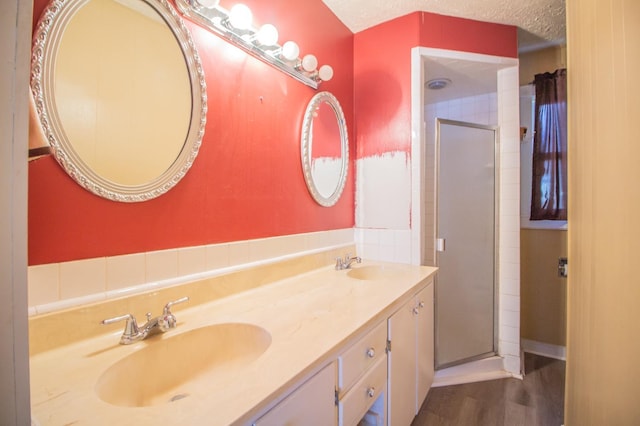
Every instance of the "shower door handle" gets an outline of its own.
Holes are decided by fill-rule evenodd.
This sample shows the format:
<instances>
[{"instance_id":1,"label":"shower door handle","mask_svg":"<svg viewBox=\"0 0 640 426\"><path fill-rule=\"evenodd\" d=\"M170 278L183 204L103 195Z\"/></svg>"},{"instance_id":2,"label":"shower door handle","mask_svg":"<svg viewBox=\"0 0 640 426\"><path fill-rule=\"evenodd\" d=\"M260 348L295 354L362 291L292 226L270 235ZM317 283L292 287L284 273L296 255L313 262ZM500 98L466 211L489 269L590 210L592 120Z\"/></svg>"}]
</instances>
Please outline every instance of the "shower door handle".
<instances>
[{"instance_id":1,"label":"shower door handle","mask_svg":"<svg viewBox=\"0 0 640 426\"><path fill-rule=\"evenodd\" d=\"M443 238L436 238L436 251L439 252L444 252L445 250L445 244L446 240Z\"/></svg>"}]
</instances>

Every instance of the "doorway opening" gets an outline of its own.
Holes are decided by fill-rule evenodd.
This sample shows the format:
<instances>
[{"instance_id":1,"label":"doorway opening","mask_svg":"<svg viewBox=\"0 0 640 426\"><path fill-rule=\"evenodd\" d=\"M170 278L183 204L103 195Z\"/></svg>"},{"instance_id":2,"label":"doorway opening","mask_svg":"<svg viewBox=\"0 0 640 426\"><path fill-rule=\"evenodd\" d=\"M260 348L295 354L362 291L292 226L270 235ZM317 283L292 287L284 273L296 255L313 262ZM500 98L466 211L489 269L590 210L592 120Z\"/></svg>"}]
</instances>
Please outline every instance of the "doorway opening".
<instances>
[{"instance_id":1,"label":"doorway opening","mask_svg":"<svg viewBox=\"0 0 640 426\"><path fill-rule=\"evenodd\" d=\"M520 286L519 269L519 122L518 59L438 49L417 47L412 52L412 194L412 262L437 266L437 233L436 126L438 118L474 123L499 129L499 141L495 169L498 177L495 188L497 224L493 233L495 237L494 264L496 288L494 309L490 314L495 326L491 351L497 352L497 356L437 371L434 386L478 380L478 375L483 376L480 380L521 375L520 337L519 322L520 315L519 296ZM435 78L451 79L451 84L440 90L430 90L424 83ZM468 339L468 330L465 336L451 335L452 339ZM441 366L453 365L445 361ZM476 359L471 356L463 360Z\"/></svg>"}]
</instances>

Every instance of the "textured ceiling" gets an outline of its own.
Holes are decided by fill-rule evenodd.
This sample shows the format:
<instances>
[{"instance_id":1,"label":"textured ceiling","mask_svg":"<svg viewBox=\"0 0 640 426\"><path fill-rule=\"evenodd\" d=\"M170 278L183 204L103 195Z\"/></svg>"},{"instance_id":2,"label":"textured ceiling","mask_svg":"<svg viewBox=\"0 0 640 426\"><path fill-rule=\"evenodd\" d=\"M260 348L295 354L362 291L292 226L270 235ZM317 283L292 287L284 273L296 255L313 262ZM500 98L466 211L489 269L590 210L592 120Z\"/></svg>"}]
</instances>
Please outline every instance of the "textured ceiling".
<instances>
[{"instance_id":1,"label":"textured ceiling","mask_svg":"<svg viewBox=\"0 0 640 426\"><path fill-rule=\"evenodd\" d=\"M417 11L425 11L439 14L497 23L513 25L518 27L519 49L522 52L564 43L565 37L565 0L560 0L322 0L350 30L355 33L389 20Z\"/></svg>"}]
</instances>

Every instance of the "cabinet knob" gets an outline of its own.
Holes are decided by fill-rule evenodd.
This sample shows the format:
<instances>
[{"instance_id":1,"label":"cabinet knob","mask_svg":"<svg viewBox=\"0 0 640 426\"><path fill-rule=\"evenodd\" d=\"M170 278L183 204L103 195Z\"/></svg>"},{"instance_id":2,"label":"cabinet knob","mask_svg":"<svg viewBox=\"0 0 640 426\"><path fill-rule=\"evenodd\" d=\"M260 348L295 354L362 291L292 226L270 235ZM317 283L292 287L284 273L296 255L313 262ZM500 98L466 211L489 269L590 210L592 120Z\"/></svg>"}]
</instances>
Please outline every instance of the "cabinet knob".
<instances>
[{"instance_id":1,"label":"cabinet knob","mask_svg":"<svg viewBox=\"0 0 640 426\"><path fill-rule=\"evenodd\" d=\"M373 398L375 394L375 387L372 386L367 389L367 395L371 398Z\"/></svg>"},{"instance_id":2,"label":"cabinet knob","mask_svg":"<svg viewBox=\"0 0 640 426\"><path fill-rule=\"evenodd\" d=\"M412 311L414 315L420 314L419 313L419 311L417 307L414 307Z\"/></svg>"},{"instance_id":3,"label":"cabinet knob","mask_svg":"<svg viewBox=\"0 0 640 426\"><path fill-rule=\"evenodd\" d=\"M424 301L420 301L418 305L419 308L424 308L425 306L425 305Z\"/></svg>"},{"instance_id":4,"label":"cabinet knob","mask_svg":"<svg viewBox=\"0 0 640 426\"><path fill-rule=\"evenodd\" d=\"M375 349L372 347L371 347L367 349L366 354L369 358L374 358L375 356Z\"/></svg>"}]
</instances>

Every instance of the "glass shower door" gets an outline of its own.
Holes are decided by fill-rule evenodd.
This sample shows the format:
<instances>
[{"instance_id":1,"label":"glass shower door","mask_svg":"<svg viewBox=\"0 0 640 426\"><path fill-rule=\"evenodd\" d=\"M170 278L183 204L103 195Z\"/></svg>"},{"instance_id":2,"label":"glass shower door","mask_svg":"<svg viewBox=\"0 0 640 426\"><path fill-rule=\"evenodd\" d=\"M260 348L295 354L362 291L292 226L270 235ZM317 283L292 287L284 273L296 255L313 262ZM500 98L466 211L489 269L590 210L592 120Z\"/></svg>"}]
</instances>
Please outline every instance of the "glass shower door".
<instances>
[{"instance_id":1,"label":"glass shower door","mask_svg":"<svg viewBox=\"0 0 640 426\"><path fill-rule=\"evenodd\" d=\"M438 166L437 189L437 225L436 258L439 269L436 279L436 304L435 356L436 370L492 355L496 352L495 314L496 190L495 166L496 150L496 130L490 127L448 120L439 119L437 144Z\"/></svg>"}]
</instances>

